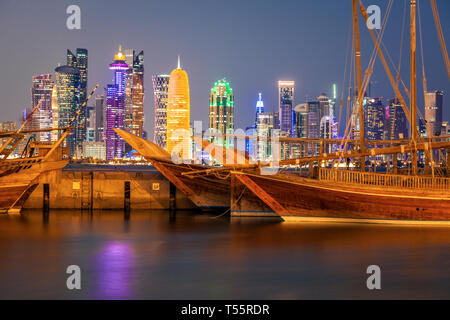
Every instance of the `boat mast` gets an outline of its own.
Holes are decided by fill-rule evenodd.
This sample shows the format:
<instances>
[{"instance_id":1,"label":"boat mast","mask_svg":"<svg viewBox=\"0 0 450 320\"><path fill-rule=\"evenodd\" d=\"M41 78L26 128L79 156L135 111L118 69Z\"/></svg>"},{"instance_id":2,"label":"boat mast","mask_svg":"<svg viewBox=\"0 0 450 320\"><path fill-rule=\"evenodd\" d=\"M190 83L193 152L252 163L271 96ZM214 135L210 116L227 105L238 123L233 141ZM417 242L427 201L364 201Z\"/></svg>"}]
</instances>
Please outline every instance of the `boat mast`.
<instances>
[{"instance_id":1,"label":"boat mast","mask_svg":"<svg viewBox=\"0 0 450 320\"><path fill-rule=\"evenodd\" d=\"M355 89L355 97L357 97L359 93L359 90L362 90L362 79L361 58L360 43L359 28L358 11L358 7L357 0L352 0L353 27L354 40L355 46L356 72L357 76L357 86ZM359 103L358 107L359 121L359 131L360 149L361 153L365 153L365 141L364 118L363 105ZM365 171L365 157L360 158L360 167L361 171ZM357 99L355 99L355 103L358 103Z\"/></svg>"},{"instance_id":2,"label":"boat mast","mask_svg":"<svg viewBox=\"0 0 450 320\"><path fill-rule=\"evenodd\" d=\"M413 148L411 154L412 170L412 174L415 175L417 174L417 153L415 150L414 152L417 141L417 90L416 67L416 0L411 0L410 11L410 69L410 100L411 110L410 114L411 138L411 144Z\"/></svg>"}]
</instances>

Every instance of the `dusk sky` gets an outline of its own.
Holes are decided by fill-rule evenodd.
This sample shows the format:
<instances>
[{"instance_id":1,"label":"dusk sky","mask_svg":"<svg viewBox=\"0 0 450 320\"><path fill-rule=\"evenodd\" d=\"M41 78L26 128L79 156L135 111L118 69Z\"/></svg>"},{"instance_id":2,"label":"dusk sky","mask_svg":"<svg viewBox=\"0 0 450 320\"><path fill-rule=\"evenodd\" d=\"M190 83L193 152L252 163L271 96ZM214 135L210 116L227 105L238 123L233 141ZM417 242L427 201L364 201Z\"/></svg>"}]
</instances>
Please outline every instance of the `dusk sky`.
<instances>
[{"instance_id":1,"label":"dusk sky","mask_svg":"<svg viewBox=\"0 0 450 320\"><path fill-rule=\"evenodd\" d=\"M18 120L23 109L31 106L30 88L32 84L32 76L44 73L54 73L55 66L66 63L66 49L86 48L89 52L88 93L97 82L100 86L97 93L101 95L106 84L111 83L113 74L108 68L119 45L144 51L145 67L145 129L153 139L153 94L151 76L160 73L169 74L177 65L177 55L181 54L181 62L189 77L191 98L191 120L202 120L207 127L209 90L217 80L226 77L235 92L235 128L244 128L253 122L258 93L262 92L267 112L278 106L277 80L296 80L295 104L315 99L322 91L330 95L332 84L337 82L339 94L343 85L346 51L351 23L351 0L229 0L225 1L207 0L131 0L127 1L105 0L64 1L58 0L0 0L0 71L1 121ZM450 120L450 88L429 2L420 0L426 73L429 90L444 90L444 120ZM397 65L399 59L400 40L404 0L395 0L383 41ZM381 64L377 59L373 78L372 96L383 96L385 101L394 95ZM66 25L66 7L75 3L81 7L81 30L67 30ZM450 49L450 0L438 0L443 31ZM369 56L373 47L368 31L366 27L361 30L363 69L367 66ZM409 87L409 33L407 28L403 52L402 78ZM380 5L384 17L388 0L363 0L366 6L373 4ZM418 91L422 92L421 63L418 55ZM419 105L423 106L423 94L419 94Z\"/></svg>"}]
</instances>

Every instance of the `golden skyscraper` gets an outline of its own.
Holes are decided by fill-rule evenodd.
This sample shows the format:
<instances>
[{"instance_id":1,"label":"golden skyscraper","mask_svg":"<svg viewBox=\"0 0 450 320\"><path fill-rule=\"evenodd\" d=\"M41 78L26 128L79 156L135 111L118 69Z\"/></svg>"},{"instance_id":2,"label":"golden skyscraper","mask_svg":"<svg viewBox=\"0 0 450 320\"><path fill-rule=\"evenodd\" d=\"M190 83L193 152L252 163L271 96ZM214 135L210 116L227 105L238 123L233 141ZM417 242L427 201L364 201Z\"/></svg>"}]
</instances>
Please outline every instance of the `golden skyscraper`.
<instances>
[{"instance_id":1,"label":"golden skyscraper","mask_svg":"<svg viewBox=\"0 0 450 320\"><path fill-rule=\"evenodd\" d=\"M188 76L185 70L182 69L180 65L180 59L178 56L178 67L170 74L168 94L167 113L167 151L171 154L174 152L181 155L182 158L187 159L189 158L190 148L190 136L189 132L190 128L190 100Z\"/></svg>"}]
</instances>

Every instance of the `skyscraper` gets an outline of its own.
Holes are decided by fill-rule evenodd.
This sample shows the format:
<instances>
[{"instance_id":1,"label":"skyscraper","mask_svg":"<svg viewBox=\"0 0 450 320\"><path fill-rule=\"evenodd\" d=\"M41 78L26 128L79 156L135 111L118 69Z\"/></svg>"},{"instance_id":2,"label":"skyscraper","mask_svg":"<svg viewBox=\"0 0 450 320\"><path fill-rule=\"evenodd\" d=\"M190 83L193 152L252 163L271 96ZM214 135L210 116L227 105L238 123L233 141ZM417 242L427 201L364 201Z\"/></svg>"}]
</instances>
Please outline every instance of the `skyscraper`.
<instances>
[{"instance_id":1,"label":"skyscraper","mask_svg":"<svg viewBox=\"0 0 450 320\"><path fill-rule=\"evenodd\" d=\"M320 121L323 117L330 116L331 118L333 111L332 112L332 107L330 104L330 100L326 94L325 93L321 93L321 94L317 99L317 100L319 103L319 117Z\"/></svg>"},{"instance_id":2,"label":"skyscraper","mask_svg":"<svg viewBox=\"0 0 450 320\"><path fill-rule=\"evenodd\" d=\"M168 96L169 80L170 76L161 74L153 76L152 80L153 84L155 113L154 124L154 142L159 146L165 149L167 145L167 108Z\"/></svg>"},{"instance_id":3,"label":"skyscraper","mask_svg":"<svg viewBox=\"0 0 450 320\"><path fill-rule=\"evenodd\" d=\"M385 138L389 140L392 139L408 138L409 134L408 133L408 121L405 114L403 109L397 98L393 99L388 99L389 104L386 108L386 123L385 128L386 136Z\"/></svg>"},{"instance_id":4,"label":"skyscraper","mask_svg":"<svg viewBox=\"0 0 450 320\"><path fill-rule=\"evenodd\" d=\"M128 66L125 62L125 55L122 54L120 45L119 52L115 55L113 63L109 64L109 69L114 71L114 84L107 85L106 92L106 108L105 113L106 123L105 127L106 155L107 160L111 160L115 158L119 158L123 157L125 150L125 142L114 130L115 128L124 129L125 109L125 103L126 73L128 69Z\"/></svg>"},{"instance_id":5,"label":"skyscraper","mask_svg":"<svg viewBox=\"0 0 450 320\"><path fill-rule=\"evenodd\" d=\"M88 63L88 53L87 49L77 48L75 56L70 50L67 50L67 65L75 68L79 70L80 74L80 81L79 88L77 92L78 96L78 103L81 105L86 100L87 96ZM87 128L86 111L85 107L80 113L76 121L75 137L75 141L77 146L77 152L82 152L82 143L86 140Z\"/></svg>"},{"instance_id":6,"label":"skyscraper","mask_svg":"<svg viewBox=\"0 0 450 320\"><path fill-rule=\"evenodd\" d=\"M426 92L425 97L425 119L427 122L427 131L432 135L440 134L442 125L443 98L443 91L436 91L434 92Z\"/></svg>"},{"instance_id":7,"label":"skyscraper","mask_svg":"<svg viewBox=\"0 0 450 320\"><path fill-rule=\"evenodd\" d=\"M32 122L35 127L32 129L45 129L52 128L52 93L54 84L52 78L50 74L41 74L43 75L33 76L33 86L31 89L32 109L39 104L40 100L43 99L38 110L33 114L33 120ZM52 132L40 132L37 136L38 140L43 141L52 141Z\"/></svg>"},{"instance_id":8,"label":"skyscraper","mask_svg":"<svg viewBox=\"0 0 450 320\"><path fill-rule=\"evenodd\" d=\"M125 130L137 136L142 137L143 135L144 114L143 110L144 94L144 52L142 51L135 55L135 50L129 49L125 50L126 62L129 68L126 74L126 87L125 110Z\"/></svg>"},{"instance_id":9,"label":"skyscraper","mask_svg":"<svg viewBox=\"0 0 450 320\"><path fill-rule=\"evenodd\" d=\"M281 134L287 136L293 136L293 110L295 81L278 81L279 101L279 110L280 126Z\"/></svg>"},{"instance_id":10,"label":"skyscraper","mask_svg":"<svg viewBox=\"0 0 450 320\"><path fill-rule=\"evenodd\" d=\"M365 135L366 139L371 140L383 140L384 136L385 111L385 107L383 106L381 97L376 98L365 98L363 104L365 124Z\"/></svg>"},{"instance_id":11,"label":"skyscraper","mask_svg":"<svg viewBox=\"0 0 450 320\"><path fill-rule=\"evenodd\" d=\"M185 70L182 69L180 63L180 57L178 60L178 67L170 73L168 94L167 115L167 150L171 155L174 150L174 152L181 155L181 158L186 159L190 157L190 98L188 76Z\"/></svg>"},{"instance_id":12,"label":"skyscraper","mask_svg":"<svg viewBox=\"0 0 450 320\"><path fill-rule=\"evenodd\" d=\"M225 139L225 135L234 133L234 94L232 89L226 79L223 79L216 82L210 91L209 106L209 129L211 133L216 133L220 136L213 140L217 145L222 145L226 147L230 147L233 139L229 137Z\"/></svg>"},{"instance_id":13,"label":"skyscraper","mask_svg":"<svg viewBox=\"0 0 450 320\"><path fill-rule=\"evenodd\" d=\"M95 136L95 141L98 142L104 142L105 138L104 137L104 116L105 110L104 106L105 102L105 96L103 95L97 95L95 99L95 129L96 127Z\"/></svg>"},{"instance_id":14,"label":"skyscraper","mask_svg":"<svg viewBox=\"0 0 450 320\"><path fill-rule=\"evenodd\" d=\"M79 98L80 78L80 72L77 68L70 66L60 66L55 69L55 82L57 93L57 101L59 109L58 118L58 127L66 127L74 116L80 104ZM77 143L76 138L77 130L74 130L67 138L65 144L69 148L71 156L75 154L77 150Z\"/></svg>"}]
</instances>

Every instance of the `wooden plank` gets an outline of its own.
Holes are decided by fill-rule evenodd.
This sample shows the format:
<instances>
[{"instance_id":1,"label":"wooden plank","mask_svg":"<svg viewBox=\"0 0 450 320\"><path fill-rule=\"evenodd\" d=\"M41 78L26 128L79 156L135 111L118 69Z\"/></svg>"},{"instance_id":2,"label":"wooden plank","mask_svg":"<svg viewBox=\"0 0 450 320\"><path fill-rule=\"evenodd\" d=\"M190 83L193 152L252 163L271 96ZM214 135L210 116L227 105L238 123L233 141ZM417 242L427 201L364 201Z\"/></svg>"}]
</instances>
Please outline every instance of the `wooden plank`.
<instances>
[{"instance_id":1,"label":"wooden plank","mask_svg":"<svg viewBox=\"0 0 450 320\"><path fill-rule=\"evenodd\" d=\"M287 215L288 211L277 201L271 196L263 189L250 178L247 175L239 173L234 173L236 178L248 188L259 198L278 214L281 215Z\"/></svg>"}]
</instances>

